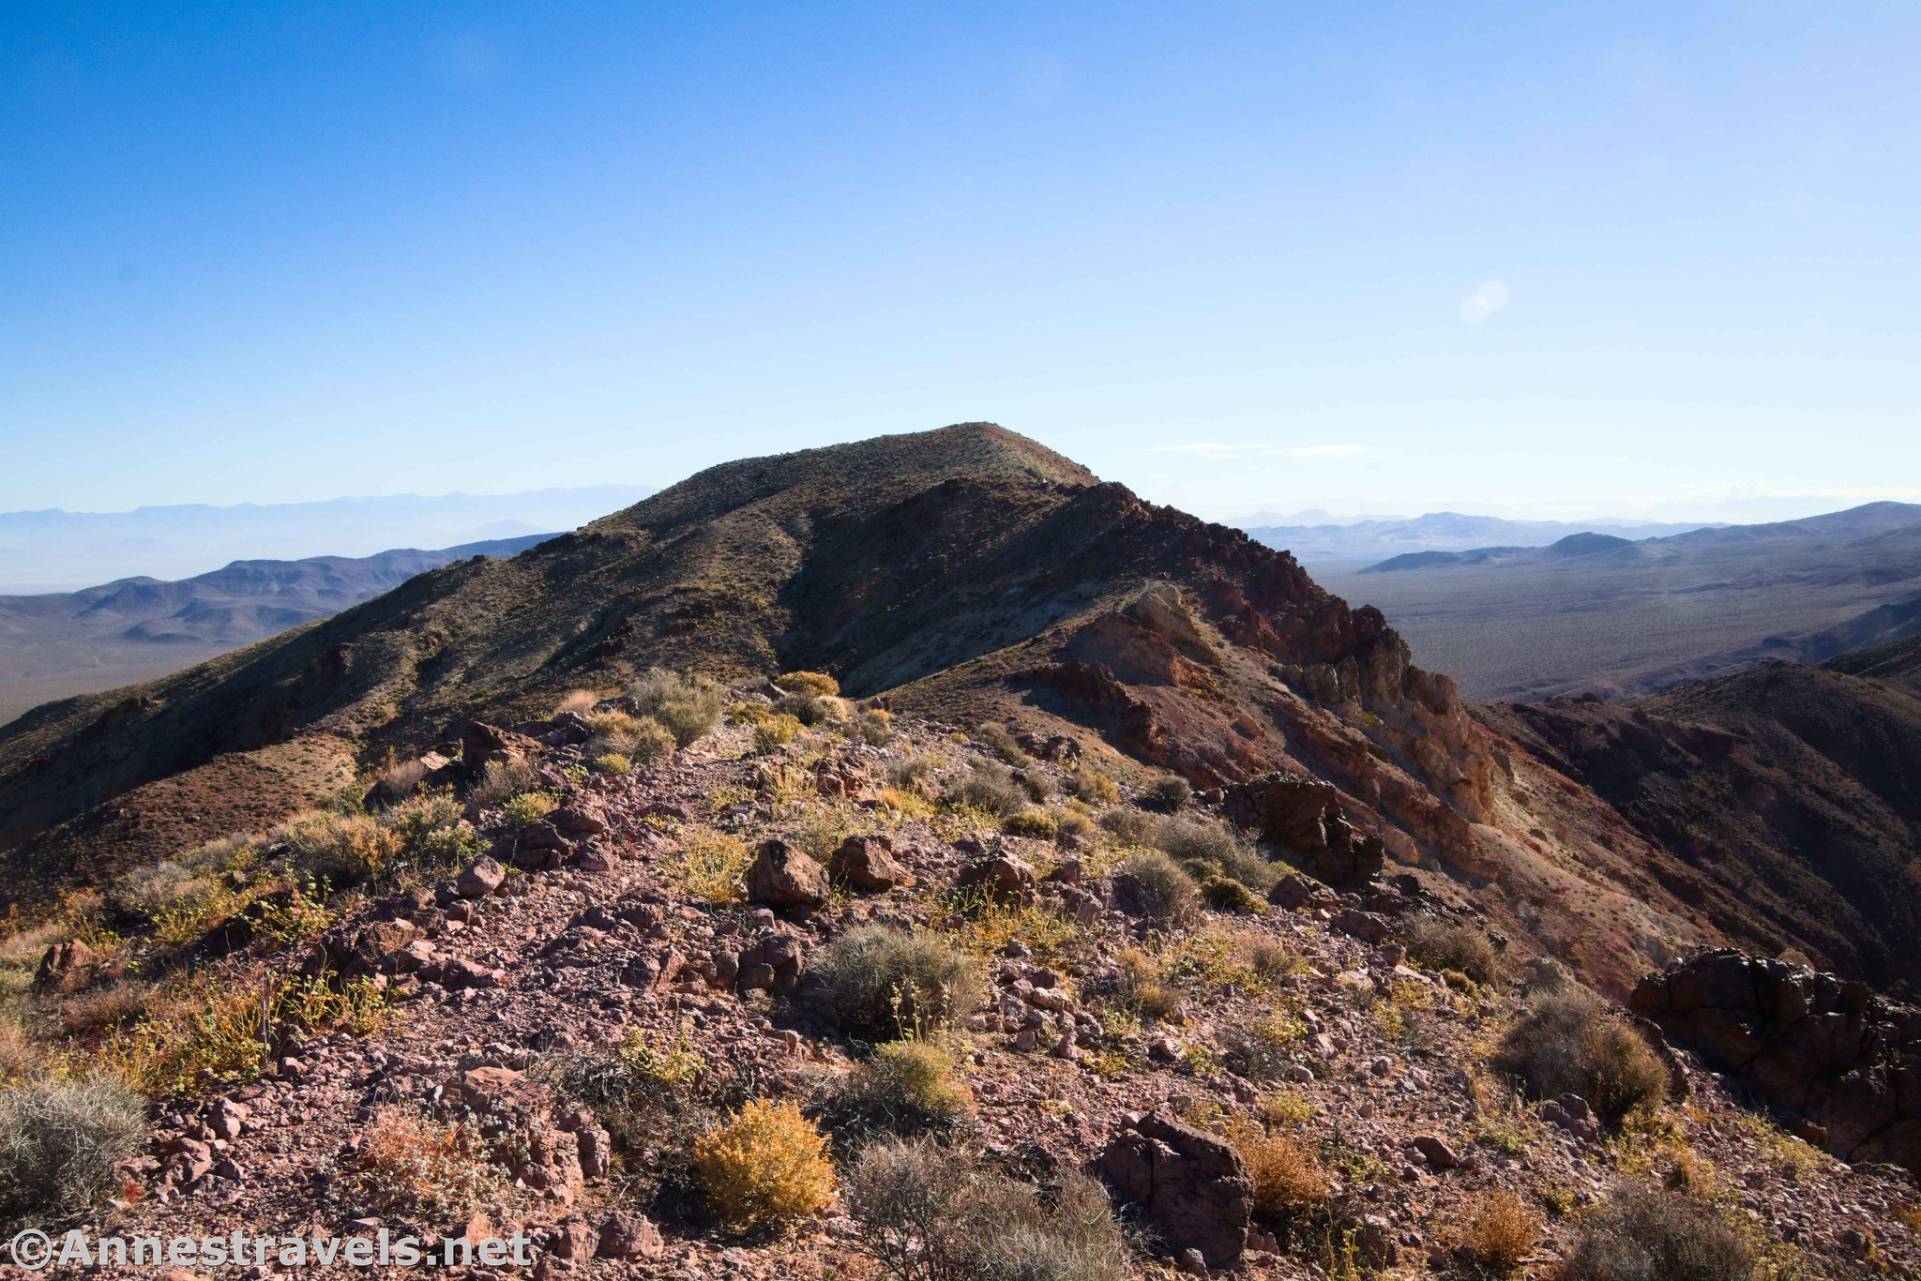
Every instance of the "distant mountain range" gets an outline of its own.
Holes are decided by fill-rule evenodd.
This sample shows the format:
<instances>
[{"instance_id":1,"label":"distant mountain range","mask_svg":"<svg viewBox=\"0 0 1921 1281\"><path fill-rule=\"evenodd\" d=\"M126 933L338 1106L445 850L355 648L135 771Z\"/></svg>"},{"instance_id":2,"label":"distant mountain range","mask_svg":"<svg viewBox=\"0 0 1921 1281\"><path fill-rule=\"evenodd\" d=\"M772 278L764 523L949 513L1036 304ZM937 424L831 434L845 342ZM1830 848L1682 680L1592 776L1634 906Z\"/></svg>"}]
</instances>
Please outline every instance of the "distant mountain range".
<instances>
[{"instance_id":1,"label":"distant mountain range","mask_svg":"<svg viewBox=\"0 0 1921 1281\"><path fill-rule=\"evenodd\" d=\"M294 560L245 560L187 579L167 582L151 577L126 578L77 592L0 597L0 723L47 699L91 692L161 675L340 611L382 593L427 570L475 556L510 557L553 536L538 534L432 550L394 549L366 557L323 556Z\"/></svg>"},{"instance_id":2,"label":"distant mountain range","mask_svg":"<svg viewBox=\"0 0 1921 1281\"><path fill-rule=\"evenodd\" d=\"M389 548L444 547L574 528L650 493L646 487L612 484L503 494L398 495L283 504L149 506L116 513L73 512L56 509L0 513L0 593L22 594L70 591L136 575L181 580L242 559L299 559L319 556L366 557Z\"/></svg>"},{"instance_id":3,"label":"distant mountain range","mask_svg":"<svg viewBox=\"0 0 1921 1281\"><path fill-rule=\"evenodd\" d=\"M1639 541L1595 531L1570 535L1543 546L1506 545L1400 554L1357 570L1322 569L1317 575L1331 590L1380 607L1423 663L1451 672L1471 697L1531 699L1590 691L1615 696L1643 693L1771 658L1818 662L1850 648L1900 639L1921 631L1921 506L1884 502L1800 520L1709 528Z\"/></svg>"},{"instance_id":4,"label":"distant mountain range","mask_svg":"<svg viewBox=\"0 0 1921 1281\"><path fill-rule=\"evenodd\" d=\"M1326 565L1352 566L1406 554L1542 546L1576 534L1599 533L1626 539L1658 537L1718 526L1701 523L1659 523L1601 520L1582 522L1524 521L1437 511L1412 518L1368 518L1348 523L1264 524L1242 526L1250 537L1271 547L1292 552L1301 563L1316 569Z\"/></svg>"}]
</instances>

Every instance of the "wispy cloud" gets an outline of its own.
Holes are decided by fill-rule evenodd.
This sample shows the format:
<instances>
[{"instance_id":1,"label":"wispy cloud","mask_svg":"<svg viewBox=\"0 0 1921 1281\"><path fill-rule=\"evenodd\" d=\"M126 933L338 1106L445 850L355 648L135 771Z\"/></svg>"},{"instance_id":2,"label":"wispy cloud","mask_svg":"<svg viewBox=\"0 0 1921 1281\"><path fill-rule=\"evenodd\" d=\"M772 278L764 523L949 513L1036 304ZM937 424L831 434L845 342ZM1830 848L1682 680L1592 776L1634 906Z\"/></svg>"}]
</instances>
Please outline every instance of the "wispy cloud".
<instances>
[{"instance_id":1,"label":"wispy cloud","mask_svg":"<svg viewBox=\"0 0 1921 1281\"><path fill-rule=\"evenodd\" d=\"M1230 444L1211 442L1190 442L1152 446L1149 452L1181 454L1216 460L1236 460L1254 458L1328 458L1349 457L1378 452L1375 447L1359 444L1326 444L1283 446L1260 442Z\"/></svg>"},{"instance_id":2,"label":"wispy cloud","mask_svg":"<svg viewBox=\"0 0 1921 1281\"><path fill-rule=\"evenodd\" d=\"M1471 326L1480 326L1506 306L1510 298L1510 290L1504 281L1491 279L1483 282L1471 293L1460 301L1458 309L1462 321Z\"/></svg>"}]
</instances>

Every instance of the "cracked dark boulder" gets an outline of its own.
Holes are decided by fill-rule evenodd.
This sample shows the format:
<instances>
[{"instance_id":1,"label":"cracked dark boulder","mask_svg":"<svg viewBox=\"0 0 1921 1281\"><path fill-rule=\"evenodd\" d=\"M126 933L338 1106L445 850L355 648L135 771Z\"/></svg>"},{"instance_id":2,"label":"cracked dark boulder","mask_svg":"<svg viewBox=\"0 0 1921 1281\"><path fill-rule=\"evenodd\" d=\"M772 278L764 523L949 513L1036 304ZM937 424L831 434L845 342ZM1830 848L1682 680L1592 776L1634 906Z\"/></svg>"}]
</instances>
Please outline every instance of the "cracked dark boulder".
<instances>
[{"instance_id":1,"label":"cracked dark boulder","mask_svg":"<svg viewBox=\"0 0 1921 1281\"><path fill-rule=\"evenodd\" d=\"M1227 1267L1239 1259L1246 1247L1253 1205L1252 1183L1239 1156L1223 1140L1155 1114L1140 1119L1114 1137L1098 1159L1096 1168L1122 1197L1141 1206L1161 1240L1175 1252L1196 1249L1210 1268Z\"/></svg>"},{"instance_id":2,"label":"cracked dark boulder","mask_svg":"<svg viewBox=\"0 0 1921 1281\"><path fill-rule=\"evenodd\" d=\"M1258 830L1263 838L1293 852L1308 872L1330 885L1354 885L1379 876L1385 864L1385 845L1379 837L1361 832L1346 818L1336 787L1322 780L1277 771L1224 789L1223 806L1226 815L1241 826Z\"/></svg>"},{"instance_id":3,"label":"cracked dark boulder","mask_svg":"<svg viewBox=\"0 0 1921 1281\"><path fill-rule=\"evenodd\" d=\"M1715 949L1687 958L1638 984L1629 1007L1678 1043L1795 1119L1803 1136L1848 1162L1893 1162L1921 1174L1921 1009L1876 997L1865 984L1729 949Z\"/></svg>"}]
</instances>

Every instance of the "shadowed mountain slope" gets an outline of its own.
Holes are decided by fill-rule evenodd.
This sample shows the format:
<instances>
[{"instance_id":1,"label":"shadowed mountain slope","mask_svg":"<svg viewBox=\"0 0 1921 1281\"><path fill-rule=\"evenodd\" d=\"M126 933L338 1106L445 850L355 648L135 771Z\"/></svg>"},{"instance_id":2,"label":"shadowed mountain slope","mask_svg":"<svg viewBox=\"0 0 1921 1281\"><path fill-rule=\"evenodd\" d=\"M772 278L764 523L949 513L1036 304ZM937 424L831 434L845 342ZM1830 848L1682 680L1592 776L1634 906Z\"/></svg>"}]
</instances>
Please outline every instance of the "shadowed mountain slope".
<instances>
[{"instance_id":1,"label":"shadowed mountain slope","mask_svg":"<svg viewBox=\"0 0 1921 1281\"><path fill-rule=\"evenodd\" d=\"M1484 716L1508 737L1601 795L1643 835L1672 855L1661 874L1679 899L1700 905L1720 930L1756 951L1796 949L1825 967L1878 984L1921 983L1921 956L1912 944L1921 926L1921 638L1843 655L1819 667L1770 662L1727 676L1686 684L1626 705L1579 699L1488 709Z\"/></svg>"},{"instance_id":2,"label":"shadowed mountain slope","mask_svg":"<svg viewBox=\"0 0 1921 1281\"><path fill-rule=\"evenodd\" d=\"M395 549L364 557L324 556L293 560L243 560L195 577L172 581L143 577L123 579L75 592L0 597L0 722L45 699L89 692L172 671L296 626L335 614L430 569L473 556L512 556L551 535L540 534L433 550Z\"/></svg>"},{"instance_id":3,"label":"shadowed mountain slope","mask_svg":"<svg viewBox=\"0 0 1921 1281\"><path fill-rule=\"evenodd\" d=\"M1141 760L1210 786L1284 768L1334 782L1350 812L1403 865L1447 872L1480 886L1494 920L1585 965L1601 984L1622 990L1650 964L1716 935L1642 872L1650 852L1599 799L1507 749L1468 717L1448 680L1419 669L1377 610L1351 608L1315 585L1292 558L1226 528L1147 503L1032 442L992 425L971 424L717 466L627 509L505 561L468 561L428 573L342 614L150 685L43 707L0 732L0 837L23 895L156 856L309 803L385 757L446 741L473 715L508 720L544 713L569 689L612 689L655 664L736 677L807 667L832 671L848 693L963 724L1005 718L1043 732L1100 738Z\"/></svg>"}]
</instances>

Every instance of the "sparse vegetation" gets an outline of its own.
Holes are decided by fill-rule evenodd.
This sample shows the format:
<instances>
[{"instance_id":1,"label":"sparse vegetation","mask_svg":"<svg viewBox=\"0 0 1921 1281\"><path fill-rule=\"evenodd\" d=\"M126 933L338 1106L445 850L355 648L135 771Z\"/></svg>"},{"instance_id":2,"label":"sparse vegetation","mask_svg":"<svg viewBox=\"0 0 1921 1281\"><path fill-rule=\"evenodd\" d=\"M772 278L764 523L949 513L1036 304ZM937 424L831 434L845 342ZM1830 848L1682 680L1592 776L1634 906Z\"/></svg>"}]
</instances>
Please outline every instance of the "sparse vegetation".
<instances>
[{"instance_id":1,"label":"sparse vegetation","mask_svg":"<svg viewBox=\"0 0 1921 1281\"><path fill-rule=\"evenodd\" d=\"M954 1054L937 1040L914 1039L883 1043L829 1091L822 1111L837 1134L858 1138L878 1130L905 1136L951 1129L971 1106L971 1093L959 1077Z\"/></svg>"},{"instance_id":2,"label":"sparse vegetation","mask_svg":"<svg viewBox=\"0 0 1921 1281\"><path fill-rule=\"evenodd\" d=\"M1446 921L1432 916L1421 916L1411 921L1405 929L1403 939L1408 956L1432 970L1457 972L1481 984L1492 983L1498 976L1498 962L1495 950L1485 934L1471 927Z\"/></svg>"},{"instance_id":3,"label":"sparse vegetation","mask_svg":"<svg viewBox=\"0 0 1921 1281\"><path fill-rule=\"evenodd\" d=\"M1118 871L1128 879L1128 892L1137 908L1147 919L1173 923L1192 918L1200 901L1200 891L1192 876L1165 854L1158 851L1142 850L1131 855L1122 862Z\"/></svg>"},{"instance_id":4,"label":"sparse vegetation","mask_svg":"<svg viewBox=\"0 0 1921 1281\"><path fill-rule=\"evenodd\" d=\"M840 695L840 687L837 679L826 673L807 671L793 671L775 678L775 684L780 688L791 693L806 693L824 697L834 697Z\"/></svg>"},{"instance_id":5,"label":"sparse vegetation","mask_svg":"<svg viewBox=\"0 0 1921 1281\"><path fill-rule=\"evenodd\" d=\"M468 801L478 808L491 808L502 804L513 796L540 787L539 774L529 762L517 757L489 761L484 768L481 777L468 792Z\"/></svg>"},{"instance_id":6,"label":"sparse vegetation","mask_svg":"<svg viewBox=\"0 0 1921 1281\"><path fill-rule=\"evenodd\" d=\"M1267 903L1241 882L1222 876L1211 876L1200 887L1202 896L1208 907L1220 911L1251 914L1267 910Z\"/></svg>"},{"instance_id":7,"label":"sparse vegetation","mask_svg":"<svg viewBox=\"0 0 1921 1281\"><path fill-rule=\"evenodd\" d=\"M826 1155L826 1138L794 1103L752 1100L726 1122L702 1136L693 1149L695 1170L716 1221L734 1231L779 1228L821 1211L829 1203L835 1188L834 1168Z\"/></svg>"},{"instance_id":8,"label":"sparse vegetation","mask_svg":"<svg viewBox=\"0 0 1921 1281\"><path fill-rule=\"evenodd\" d=\"M1316 1154L1302 1139L1286 1134L1268 1132L1257 1125L1244 1120L1228 1127L1227 1138L1246 1166L1253 1186L1256 1211L1271 1218L1286 1219L1319 1211L1330 1199L1329 1179Z\"/></svg>"},{"instance_id":9,"label":"sparse vegetation","mask_svg":"<svg viewBox=\"0 0 1921 1281\"><path fill-rule=\"evenodd\" d=\"M1264 894L1278 878L1279 870L1264 858L1228 824L1195 815L1174 815L1161 818L1151 826L1149 838L1153 846L1181 864L1200 880L1216 874L1238 882L1258 894Z\"/></svg>"},{"instance_id":10,"label":"sparse vegetation","mask_svg":"<svg viewBox=\"0 0 1921 1281\"><path fill-rule=\"evenodd\" d=\"M404 1105L382 1108L366 1128L354 1178L356 1189L371 1207L386 1213L432 1221L456 1221L477 1209L501 1184L501 1172L487 1160L485 1143L473 1123L438 1121Z\"/></svg>"},{"instance_id":11,"label":"sparse vegetation","mask_svg":"<svg viewBox=\"0 0 1921 1281\"><path fill-rule=\"evenodd\" d=\"M1760 1257L1746 1234L1721 1212L1685 1194L1642 1185L1625 1185L1581 1222L1559 1274L1559 1281L1747 1281L1755 1275Z\"/></svg>"},{"instance_id":12,"label":"sparse vegetation","mask_svg":"<svg viewBox=\"0 0 1921 1281\"><path fill-rule=\"evenodd\" d=\"M1659 1107L1666 1095L1666 1070L1647 1044L1609 1007L1585 988L1574 987L1534 996L1504 1034L1494 1059L1495 1067L1518 1078L1533 1098L1549 1098L1569 1093L1581 1095L1608 1124L1617 1125L1636 1107Z\"/></svg>"},{"instance_id":13,"label":"sparse vegetation","mask_svg":"<svg viewBox=\"0 0 1921 1281\"><path fill-rule=\"evenodd\" d=\"M949 803L964 806L1001 818L1008 818L1023 812L1031 802L1026 791L1006 768L993 763L976 761L948 796Z\"/></svg>"},{"instance_id":14,"label":"sparse vegetation","mask_svg":"<svg viewBox=\"0 0 1921 1281\"><path fill-rule=\"evenodd\" d=\"M53 1225L86 1211L116 1189L115 1164L133 1155L146 1133L145 1110L141 1100L118 1081L95 1079L39 1081L0 1089L0 1226L27 1223Z\"/></svg>"},{"instance_id":15,"label":"sparse vegetation","mask_svg":"<svg viewBox=\"0 0 1921 1281\"><path fill-rule=\"evenodd\" d=\"M1489 1272L1504 1275L1514 1272L1532 1252L1543 1231L1542 1219L1518 1196L1504 1189L1496 1189L1478 1204L1466 1227L1464 1243L1474 1261Z\"/></svg>"},{"instance_id":16,"label":"sparse vegetation","mask_svg":"<svg viewBox=\"0 0 1921 1281\"><path fill-rule=\"evenodd\" d=\"M1028 756L1005 725L990 722L982 724L970 733L972 740L1003 762L1012 765L1019 765L1027 762Z\"/></svg>"},{"instance_id":17,"label":"sparse vegetation","mask_svg":"<svg viewBox=\"0 0 1921 1281\"><path fill-rule=\"evenodd\" d=\"M803 730L802 722L794 716L777 712L762 719L754 727L754 745L758 752L770 752L792 741Z\"/></svg>"},{"instance_id":18,"label":"sparse vegetation","mask_svg":"<svg viewBox=\"0 0 1921 1281\"><path fill-rule=\"evenodd\" d=\"M516 828L525 828L542 820L558 806L558 799L551 793L536 790L518 793L502 805L502 817L509 826Z\"/></svg>"},{"instance_id":19,"label":"sparse vegetation","mask_svg":"<svg viewBox=\"0 0 1921 1281\"><path fill-rule=\"evenodd\" d=\"M975 960L934 934L907 932L884 926L862 926L840 936L829 946L818 969L843 1030L880 1042L924 1035L956 1023L977 1007L982 989L982 976Z\"/></svg>"},{"instance_id":20,"label":"sparse vegetation","mask_svg":"<svg viewBox=\"0 0 1921 1281\"><path fill-rule=\"evenodd\" d=\"M592 758L591 765L594 772L615 777L624 776L631 771L633 763L630 757L618 752L607 752Z\"/></svg>"},{"instance_id":21,"label":"sparse vegetation","mask_svg":"<svg viewBox=\"0 0 1921 1281\"><path fill-rule=\"evenodd\" d=\"M1111 1281L1131 1274L1126 1242L1113 1218L1106 1192L1090 1178L1070 1169L1049 1192L981 1167L975 1160L924 1141L892 1141L869 1146L849 1177L846 1200L860 1230L862 1246L895 1281Z\"/></svg>"},{"instance_id":22,"label":"sparse vegetation","mask_svg":"<svg viewBox=\"0 0 1921 1281\"><path fill-rule=\"evenodd\" d=\"M1055 819L1045 810L1031 806L1003 819L1002 830L1008 834L1046 840L1054 840L1058 829Z\"/></svg>"},{"instance_id":23,"label":"sparse vegetation","mask_svg":"<svg viewBox=\"0 0 1921 1281\"><path fill-rule=\"evenodd\" d=\"M652 718L670 735L677 746L685 747L715 730L725 706L725 690L716 683L704 677L690 677L656 668L645 674L630 687L628 695L637 715Z\"/></svg>"},{"instance_id":24,"label":"sparse vegetation","mask_svg":"<svg viewBox=\"0 0 1921 1281\"><path fill-rule=\"evenodd\" d=\"M1192 797L1192 789L1187 780L1175 775L1164 775L1154 780L1141 790L1140 803L1145 807L1171 813L1185 808Z\"/></svg>"},{"instance_id":25,"label":"sparse vegetation","mask_svg":"<svg viewBox=\"0 0 1921 1281\"><path fill-rule=\"evenodd\" d=\"M1117 784L1111 777L1089 766L1082 766L1070 777L1067 788L1071 795L1091 806L1112 804L1118 799L1119 791Z\"/></svg>"},{"instance_id":26,"label":"sparse vegetation","mask_svg":"<svg viewBox=\"0 0 1921 1281\"><path fill-rule=\"evenodd\" d=\"M695 828L683 834L676 876L683 888L696 897L710 903L736 902L745 895L744 877L753 857L745 843L736 837L706 828Z\"/></svg>"}]
</instances>

